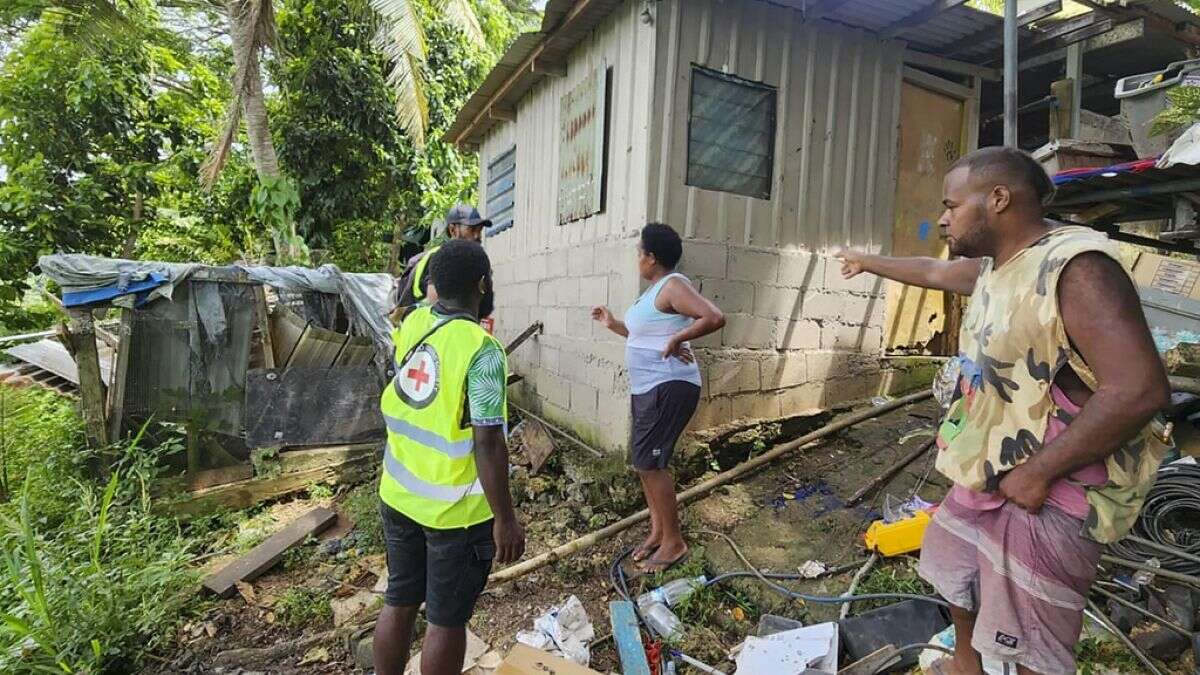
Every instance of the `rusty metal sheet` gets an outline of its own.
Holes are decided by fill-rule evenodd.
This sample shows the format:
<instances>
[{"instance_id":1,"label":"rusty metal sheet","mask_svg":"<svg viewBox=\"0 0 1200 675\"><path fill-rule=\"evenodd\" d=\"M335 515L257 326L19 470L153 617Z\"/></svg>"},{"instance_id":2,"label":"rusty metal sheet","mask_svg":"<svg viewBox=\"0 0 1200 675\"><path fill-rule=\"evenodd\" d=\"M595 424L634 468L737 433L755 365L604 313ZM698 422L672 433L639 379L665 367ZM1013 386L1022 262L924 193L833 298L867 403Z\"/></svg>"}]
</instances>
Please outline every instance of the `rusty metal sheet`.
<instances>
[{"instance_id":1,"label":"rusty metal sheet","mask_svg":"<svg viewBox=\"0 0 1200 675\"><path fill-rule=\"evenodd\" d=\"M561 98L560 109L558 220L562 224L588 217L602 209L604 170L604 135L606 123L606 92L607 66L602 63L590 71L585 78Z\"/></svg>"},{"instance_id":2,"label":"rusty metal sheet","mask_svg":"<svg viewBox=\"0 0 1200 675\"><path fill-rule=\"evenodd\" d=\"M357 443L381 439L385 437L385 428L379 406L381 384L375 370L369 365L347 368L316 368L256 369L248 372L246 394L246 443L251 447L296 446Z\"/></svg>"}]
</instances>

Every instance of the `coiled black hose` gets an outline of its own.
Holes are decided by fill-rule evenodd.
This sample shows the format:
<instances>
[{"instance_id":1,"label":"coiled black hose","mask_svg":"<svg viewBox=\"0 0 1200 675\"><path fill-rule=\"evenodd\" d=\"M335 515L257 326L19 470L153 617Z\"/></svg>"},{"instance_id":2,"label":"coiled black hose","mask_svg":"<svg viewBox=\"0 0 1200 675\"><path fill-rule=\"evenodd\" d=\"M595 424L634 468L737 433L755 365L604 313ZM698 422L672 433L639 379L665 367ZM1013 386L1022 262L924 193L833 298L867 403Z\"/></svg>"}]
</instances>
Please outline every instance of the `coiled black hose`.
<instances>
[{"instance_id":1,"label":"coiled black hose","mask_svg":"<svg viewBox=\"0 0 1200 675\"><path fill-rule=\"evenodd\" d=\"M1113 556L1141 562L1154 558L1158 560L1162 568L1188 575L1200 576L1200 465L1173 463L1160 468L1137 520L1128 536L1108 546Z\"/></svg>"}]
</instances>

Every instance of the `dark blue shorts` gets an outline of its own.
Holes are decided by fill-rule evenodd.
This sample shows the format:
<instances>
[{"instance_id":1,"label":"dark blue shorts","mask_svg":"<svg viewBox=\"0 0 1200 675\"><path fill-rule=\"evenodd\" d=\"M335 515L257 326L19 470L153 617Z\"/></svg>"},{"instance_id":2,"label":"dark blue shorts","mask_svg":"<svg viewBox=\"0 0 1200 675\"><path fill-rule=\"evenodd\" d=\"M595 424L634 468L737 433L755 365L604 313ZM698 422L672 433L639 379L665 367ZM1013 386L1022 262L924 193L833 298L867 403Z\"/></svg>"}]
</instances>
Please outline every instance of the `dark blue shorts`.
<instances>
[{"instance_id":1,"label":"dark blue shorts","mask_svg":"<svg viewBox=\"0 0 1200 675\"><path fill-rule=\"evenodd\" d=\"M473 613L477 598L484 589L496 553L491 520L466 528L442 530L424 527L382 502L380 510L387 551L388 581L384 599L386 605L397 607L419 606L424 601L428 623L441 627L452 628L466 625Z\"/></svg>"}]
</instances>

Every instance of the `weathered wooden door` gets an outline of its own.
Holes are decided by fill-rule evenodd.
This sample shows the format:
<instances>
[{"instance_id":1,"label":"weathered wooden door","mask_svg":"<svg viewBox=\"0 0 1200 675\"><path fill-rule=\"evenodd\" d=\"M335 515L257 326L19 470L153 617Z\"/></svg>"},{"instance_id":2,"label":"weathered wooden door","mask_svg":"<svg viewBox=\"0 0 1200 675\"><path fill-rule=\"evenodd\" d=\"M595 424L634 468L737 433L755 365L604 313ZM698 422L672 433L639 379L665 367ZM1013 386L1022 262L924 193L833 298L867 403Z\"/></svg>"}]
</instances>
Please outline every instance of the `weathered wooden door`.
<instances>
[{"instance_id":1,"label":"weathered wooden door","mask_svg":"<svg viewBox=\"0 0 1200 675\"><path fill-rule=\"evenodd\" d=\"M939 236L937 221L942 212L942 184L945 171L961 154L964 142L964 115L968 114L966 101L905 81L902 88L900 122L900 140L892 250L894 256L928 256L946 258L949 250ZM949 354L956 350L955 311L948 294L889 282L885 342L888 352Z\"/></svg>"}]
</instances>

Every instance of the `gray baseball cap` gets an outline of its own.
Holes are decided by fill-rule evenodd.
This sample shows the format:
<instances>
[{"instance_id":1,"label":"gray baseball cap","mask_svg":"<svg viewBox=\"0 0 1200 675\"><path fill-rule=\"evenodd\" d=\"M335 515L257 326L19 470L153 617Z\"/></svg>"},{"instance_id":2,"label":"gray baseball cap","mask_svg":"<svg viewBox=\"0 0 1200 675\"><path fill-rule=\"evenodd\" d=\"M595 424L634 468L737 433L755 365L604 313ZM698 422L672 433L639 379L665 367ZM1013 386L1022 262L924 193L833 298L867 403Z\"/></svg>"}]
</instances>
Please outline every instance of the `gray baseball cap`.
<instances>
[{"instance_id":1,"label":"gray baseball cap","mask_svg":"<svg viewBox=\"0 0 1200 675\"><path fill-rule=\"evenodd\" d=\"M490 220L483 218L476 208L464 203L458 203L447 211L445 222L447 226L451 224L459 224L474 227L487 226L492 224Z\"/></svg>"}]
</instances>

